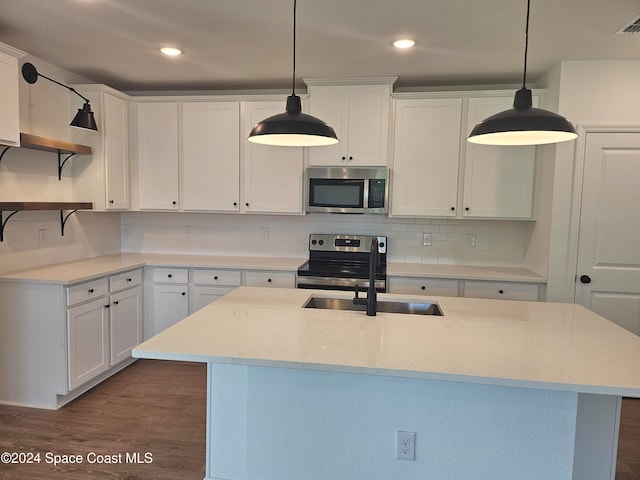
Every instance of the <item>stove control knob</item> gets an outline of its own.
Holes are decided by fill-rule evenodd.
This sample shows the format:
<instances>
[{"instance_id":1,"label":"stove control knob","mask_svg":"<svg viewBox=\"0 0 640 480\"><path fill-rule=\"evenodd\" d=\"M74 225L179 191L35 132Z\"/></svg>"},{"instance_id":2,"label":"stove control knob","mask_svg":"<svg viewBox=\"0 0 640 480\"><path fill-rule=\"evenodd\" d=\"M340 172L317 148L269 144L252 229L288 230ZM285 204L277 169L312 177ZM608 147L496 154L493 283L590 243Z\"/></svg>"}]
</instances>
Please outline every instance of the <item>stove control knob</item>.
<instances>
[{"instance_id":1,"label":"stove control knob","mask_svg":"<svg viewBox=\"0 0 640 480\"><path fill-rule=\"evenodd\" d=\"M319 240L319 245L323 245L324 243L324 241L323 240Z\"/></svg>"},{"instance_id":2,"label":"stove control knob","mask_svg":"<svg viewBox=\"0 0 640 480\"><path fill-rule=\"evenodd\" d=\"M386 246L385 245L384 242L379 242L379 248L382 249Z\"/></svg>"},{"instance_id":3,"label":"stove control knob","mask_svg":"<svg viewBox=\"0 0 640 480\"><path fill-rule=\"evenodd\" d=\"M312 245L316 245L317 242L314 238L311 242Z\"/></svg>"}]
</instances>

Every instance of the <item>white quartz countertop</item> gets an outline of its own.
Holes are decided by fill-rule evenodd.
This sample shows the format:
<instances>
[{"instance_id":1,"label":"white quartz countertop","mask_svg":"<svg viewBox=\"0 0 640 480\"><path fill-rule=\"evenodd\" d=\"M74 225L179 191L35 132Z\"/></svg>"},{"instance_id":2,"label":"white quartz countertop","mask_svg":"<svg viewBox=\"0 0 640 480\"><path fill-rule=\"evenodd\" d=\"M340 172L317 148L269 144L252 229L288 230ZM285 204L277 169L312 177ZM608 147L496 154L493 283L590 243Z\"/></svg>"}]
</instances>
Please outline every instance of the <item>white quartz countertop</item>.
<instances>
[{"instance_id":1,"label":"white quartz countertop","mask_svg":"<svg viewBox=\"0 0 640 480\"><path fill-rule=\"evenodd\" d=\"M94 257L76 261L0 274L0 281L16 281L71 284L87 280L99 276L112 274L147 265L161 267L167 266L178 267L226 268L231 269L290 271L297 271L298 266L305 262L304 258L251 257L231 256L185 255L138 253L122 253L117 254Z\"/></svg>"},{"instance_id":2,"label":"white quartz countertop","mask_svg":"<svg viewBox=\"0 0 640 480\"><path fill-rule=\"evenodd\" d=\"M136 347L134 357L278 367L391 376L580 392L640 397L640 338L579 305L445 297L434 298L443 310L445 316L432 316L380 313L373 317L357 312L301 308L312 295L350 298L349 292L241 287ZM403 295L381 294L379 300L412 298Z\"/></svg>"},{"instance_id":3,"label":"white quartz countertop","mask_svg":"<svg viewBox=\"0 0 640 480\"><path fill-rule=\"evenodd\" d=\"M546 283L546 278L530 270L520 267L505 267L449 265L406 263L398 263L392 262L387 264L387 276L421 277L455 279L478 280L504 281L530 283Z\"/></svg>"}]
</instances>

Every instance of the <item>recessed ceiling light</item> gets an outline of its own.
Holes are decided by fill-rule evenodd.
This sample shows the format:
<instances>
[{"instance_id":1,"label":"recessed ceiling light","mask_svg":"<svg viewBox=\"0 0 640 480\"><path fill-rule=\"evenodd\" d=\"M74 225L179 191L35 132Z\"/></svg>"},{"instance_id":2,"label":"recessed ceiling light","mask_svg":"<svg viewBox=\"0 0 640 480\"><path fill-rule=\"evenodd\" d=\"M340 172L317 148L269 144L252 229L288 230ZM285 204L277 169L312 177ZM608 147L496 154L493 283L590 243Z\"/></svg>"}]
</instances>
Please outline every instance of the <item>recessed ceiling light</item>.
<instances>
[{"instance_id":1,"label":"recessed ceiling light","mask_svg":"<svg viewBox=\"0 0 640 480\"><path fill-rule=\"evenodd\" d=\"M393 42L392 44L395 48L402 49L407 49L412 47L416 45L416 41L412 39L405 38L403 39L399 39Z\"/></svg>"},{"instance_id":2,"label":"recessed ceiling light","mask_svg":"<svg viewBox=\"0 0 640 480\"><path fill-rule=\"evenodd\" d=\"M159 50L163 53L168 56L177 56L183 53L180 49L172 47L164 47Z\"/></svg>"}]
</instances>

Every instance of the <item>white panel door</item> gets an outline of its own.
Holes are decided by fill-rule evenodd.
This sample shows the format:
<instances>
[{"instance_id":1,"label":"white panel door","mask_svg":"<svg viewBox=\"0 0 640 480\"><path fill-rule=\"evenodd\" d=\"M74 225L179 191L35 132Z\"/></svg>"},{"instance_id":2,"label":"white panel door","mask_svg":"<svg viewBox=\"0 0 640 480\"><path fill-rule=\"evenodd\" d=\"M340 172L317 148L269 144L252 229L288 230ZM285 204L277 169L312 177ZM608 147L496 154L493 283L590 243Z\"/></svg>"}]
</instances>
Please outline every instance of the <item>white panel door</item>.
<instances>
[{"instance_id":1,"label":"white panel door","mask_svg":"<svg viewBox=\"0 0 640 480\"><path fill-rule=\"evenodd\" d=\"M457 201L460 134L462 99L401 99L395 101L395 137L392 175L391 214L407 216L436 216L455 217Z\"/></svg>"},{"instance_id":2,"label":"white panel door","mask_svg":"<svg viewBox=\"0 0 640 480\"><path fill-rule=\"evenodd\" d=\"M178 285L156 284L154 288L153 317L154 334L156 334L185 318L189 315L188 285Z\"/></svg>"},{"instance_id":3,"label":"white panel door","mask_svg":"<svg viewBox=\"0 0 640 480\"><path fill-rule=\"evenodd\" d=\"M588 133L586 141L577 269L576 303L581 304L632 332L640 335L640 217L638 210L640 203L640 133Z\"/></svg>"},{"instance_id":4,"label":"white panel door","mask_svg":"<svg viewBox=\"0 0 640 480\"><path fill-rule=\"evenodd\" d=\"M183 210L204 211L239 211L240 155L240 106L238 102L184 102L183 107L182 132L183 170Z\"/></svg>"},{"instance_id":5,"label":"white panel door","mask_svg":"<svg viewBox=\"0 0 640 480\"><path fill-rule=\"evenodd\" d=\"M137 105L137 129L139 205L140 209L160 210L179 210L179 200L178 105L174 101L165 103L141 103Z\"/></svg>"},{"instance_id":6,"label":"white panel door","mask_svg":"<svg viewBox=\"0 0 640 480\"><path fill-rule=\"evenodd\" d=\"M104 150L106 174L106 210L117 210L128 209L130 205L129 198L129 164L128 155L129 147L128 102L104 92L104 126Z\"/></svg>"},{"instance_id":7,"label":"white panel door","mask_svg":"<svg viewBox=\"0 0 640 480\"><path fill-rule=\"evenodd\" d=\"M110 311L111 365L115 365L118 363L131 357L131 350L142 341L142 290L140 286L111 295Z\"/></svg>"}]
</instances>

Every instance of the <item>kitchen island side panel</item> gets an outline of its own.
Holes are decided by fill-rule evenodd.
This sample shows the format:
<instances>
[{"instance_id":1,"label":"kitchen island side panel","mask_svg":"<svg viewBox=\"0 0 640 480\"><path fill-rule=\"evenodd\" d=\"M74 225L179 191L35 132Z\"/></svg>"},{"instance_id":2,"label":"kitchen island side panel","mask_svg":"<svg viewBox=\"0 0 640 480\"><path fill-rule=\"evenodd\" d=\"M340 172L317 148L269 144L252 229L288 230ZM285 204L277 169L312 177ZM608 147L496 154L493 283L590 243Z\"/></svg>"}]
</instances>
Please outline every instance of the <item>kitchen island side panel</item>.
<instances>
[{"instance_id":1,"label":"kitchen island side panel","mask_svg":"<svg viewBox=\"0 0 640 480\"><path fill-rule=\"evenodd\" d=\"M377 479L471 478L475 480L510 478L518 471L518 480L547 478L571 480L573 470L578 394L574 393L379 376L291 369L217 364L209 364L210 426L208 442L207 479L251 480L346 479L360 478ZM416 431L416 460L412 461L396 460L396 431ZM229 439L233 440L236 449L228 450Z\"/></svg>"}]
</instances>

